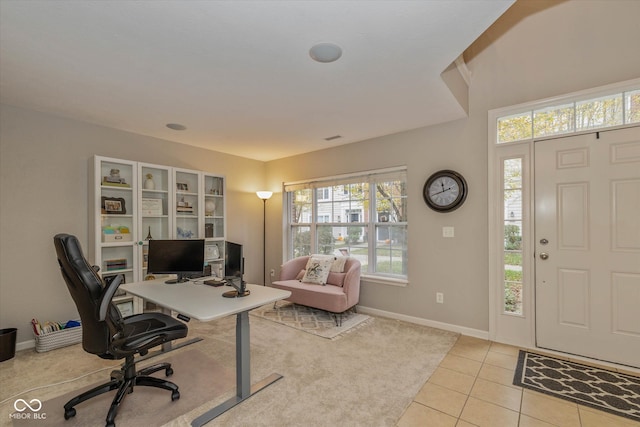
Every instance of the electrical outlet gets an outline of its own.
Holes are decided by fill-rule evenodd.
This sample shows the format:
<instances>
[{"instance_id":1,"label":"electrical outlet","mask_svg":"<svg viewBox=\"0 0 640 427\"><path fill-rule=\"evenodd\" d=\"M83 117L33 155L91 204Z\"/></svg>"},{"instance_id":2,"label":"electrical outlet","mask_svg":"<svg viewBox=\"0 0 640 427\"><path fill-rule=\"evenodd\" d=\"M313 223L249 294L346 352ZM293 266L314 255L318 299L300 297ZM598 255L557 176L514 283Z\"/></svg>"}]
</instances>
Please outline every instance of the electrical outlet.
<instances>
[{"instance_id":1,"label":"electrical outlet","mask_svg":"<svg viewBox=\"0 0 640 427\"><path fill-rule=\"evenodd\" d=\"M272 269L270 271L270 276L273 277L275 276L275 271L276 270Z\"/></svg>"},{"instance_id":2,"label":"electrical outlet","mask_svg":"<svg viewBox=\"0 0 640 427\"><path fill-rule=\"evenodd\" d=\"M443 293L439 292L437 293L436 294L436 302L440 304L443 304L444 302L444 298Z\"/></svg>"},{"instance_id":3,"label":"electrical outlet","mask_svg":"<svg viewBox=\"0 0 640 427\"><path fill-rule=\"evenodd\" d=\"M444 226L443 228L442 226L442 231L443 237L450 238L456 237L455 236L454 227L450 226Z\"/></svg>"}]
</instances>

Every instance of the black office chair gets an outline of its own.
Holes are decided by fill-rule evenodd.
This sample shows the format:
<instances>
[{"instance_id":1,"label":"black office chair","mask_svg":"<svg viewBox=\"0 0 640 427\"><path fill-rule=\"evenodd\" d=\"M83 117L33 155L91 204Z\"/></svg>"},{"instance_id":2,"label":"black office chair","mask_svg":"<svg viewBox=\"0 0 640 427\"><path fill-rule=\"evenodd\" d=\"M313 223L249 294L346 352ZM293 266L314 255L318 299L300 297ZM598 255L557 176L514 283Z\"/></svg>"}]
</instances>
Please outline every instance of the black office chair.
<instances>
[{"instance_id":1,"label":"black office chair","mask_svg":"<svg viewBox=\"0 0 640 427\"><path fill-rule=\"evenodd\" d=\"M134 356L147 354L149 349L166 342L185 337L189 331L186 325L170 316L159 313L137 314L123 318L119 311L111 301L121 281L122 276L117 277L107 287L97 273L100 268L90 266L84 257L79 243L76 237L68 234L59 234L53 237L59 264L65 281L79 312L83 330L82 344L85 351L106 359L126 359L121 370L112 372L110 381L78 395L64 405L64 418L68 419L76 415L75 406L84 401L101 394L117 389L106 418L106 427L114 427L118 409L126 394L133 392L134 386L150 386L171 390L171 401L179 400L180 394L177 386L172 382L149 376L150 374L164 369L166 376L172 375L173 371L169 363L161 363L136 371Z\"/></svg>"}]
</instances>

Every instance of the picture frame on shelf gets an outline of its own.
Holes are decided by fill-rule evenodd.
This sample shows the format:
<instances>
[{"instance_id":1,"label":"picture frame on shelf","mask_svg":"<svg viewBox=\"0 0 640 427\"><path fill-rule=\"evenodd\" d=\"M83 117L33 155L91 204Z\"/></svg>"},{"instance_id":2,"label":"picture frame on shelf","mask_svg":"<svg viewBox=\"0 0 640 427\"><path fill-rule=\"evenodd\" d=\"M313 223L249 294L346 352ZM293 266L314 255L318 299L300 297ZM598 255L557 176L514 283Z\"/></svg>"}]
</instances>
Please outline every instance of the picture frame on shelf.
<instances>
[{"instance_id":1,"label":"picture frame on shelf","mask_svg":"<svg viewBox=\"0 0 640 427\"><path fill-rule=\"evenodd\" d=\"M103 214L126 214L126 203L124 198L107 197L103 196L101 198L101 209Z\"/></svg>"},{"instance_id":2,"label":"picture frame on shelf","mask_svg":"<svg viewBox=\"0 0 640 427\"><path fill-rule=\"evenodd\" d=\"M163 206L162 199L154 198L142 198L142 215L149 215L153 216L158 215L163 215Z\"/></svg>"},{"instance_id":3,"label":"picture frame on shelf","mask_svg":"<svg viewBox=\"0 0 640 427\"><path fill-rule=\"evenodd\" d=\"M176 190L179 192L187 192L189 191L188 184L186 183L176 183Z\"/></svg>"}]
</instances>

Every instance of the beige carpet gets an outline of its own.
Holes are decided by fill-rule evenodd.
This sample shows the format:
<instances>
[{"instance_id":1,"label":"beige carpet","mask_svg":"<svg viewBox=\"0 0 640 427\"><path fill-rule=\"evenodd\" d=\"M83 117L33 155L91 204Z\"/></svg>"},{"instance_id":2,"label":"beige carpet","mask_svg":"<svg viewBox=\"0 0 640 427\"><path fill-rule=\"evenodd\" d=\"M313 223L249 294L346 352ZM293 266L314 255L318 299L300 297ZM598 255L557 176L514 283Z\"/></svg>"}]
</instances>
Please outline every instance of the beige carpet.
<instances>
[{"instance_id":1,"label":"beige carpet","mask_svg":"<svg viewBox=\"0 0 640 427\"><path fill-rule=\"evenodd\" d=\"M283 378L209 423L206 427L323 427L327 426L374 427L393 427L457 339L457 334L414 324L375 316L373 322L355 329L336 340L326 339L255 316L250 316L251 330L251 372L252 384L274 373L282 374ZM200 336L205 340L179 350L175 354L186 353L185 359L174 361L175 375L171 378L179 384L182 398L174 403L161 390L158 398L145 397L138 389L126 399L142 397L143 404L129 403L116 418L117 426L136 425L174 427L188 427L193 419L235 394L235 316L211 322L189 321L190 336ZM31 350L17 353L15 360L0 365L0 394L6 399L22 390L73 378L95 369L87 367L101 360L75 346L40 354ZM0 425L11 424L8 415L13 412L13 403L16 397L42 399L48 405L56 395L81 388L77 380L67 384L21 394L0 405ZM37 420L25 425L89 426L94 425L81 418L86 410L80 406L75 420L64 421L61 408L66 399L59 398L58 403L46 409L49 424ZM212 379L214 371L224 373L226 381L217 391L197 392ZM80 381L85 386L109 376L109 371L102 371ZM23 378L14 391L2 390L13 378ZM180 409L176 406L198 401L203 403L193 409ZM101 421L106 414L107 402L97 412ZM127 413L138 418L129 425ZM186 368L192 377L181 380ZM199 351L199 356L188 356L194 349ZM47 371L52 374L39 380Z\"/></svg>"},{"instance_id":2,"label":"beige carpet","mask_svg":"<svg viewBox=\"0 0 640 427\"><path fill-rule=\"evenodd\" d=\"M211 422L206 427L332 427L336 426L365 427L393 427L397 421L457 339L458 335L454 333L376 316L373 322L365 327L356 329L337 340L326 339L255 316L251 316L251 365L253 382L260 380L275 372L281 374L283 378ZM235 318L228 318L208 325L210 335L221 341L233 343ZM188 426L188 421L225 399L221 397L190 413L169 426ZM210 344L205 340L203 347Z\"/></svg>"},{"instance_id":3,"label":"beige carpet","mask_svg":"<svg viewBox=\"0 0 640 427\"><path fill-rule=\"evenodd\" d=\"M126 396L115 420L117 427L160 426L201 405L212 398L235 388L235 372L222 366L213 359L195 349L190 349L184 352L177 352L166 357L158 357L139 363L141 367L164 361L172 363L174 373L169 379L178 385L181 397L172 403L170 391L147 387L137 387L132 394ZM104 426L107 412L116 390L93 398L76 406L77 415L65 421L63 405L71 398L100 383L92 385L44 402L38 414L46 414L46 419L30 420L14 420L13 426L52 426L75 427ZM159 378L165 378L163 370L152 375ZM109 371L104 371L104 379L108 381Z\"/></svg>"},{"instance_id":4,"label":"beige carpet","mask_svg":"<svg viewBox=\"0 0 640 427\"><path fill-rule=\"evenodd\" d=\"M342 322L340 326L336 326L335 315L325 311L287 302L278 302L276 309L271 303L251 312L251 314L269 320L325 338L331 339L335 339L355 328L355 327L362 326L373 320L370 316L352 311L348 311L342 315Z\"/></svg>"}]
</instances>

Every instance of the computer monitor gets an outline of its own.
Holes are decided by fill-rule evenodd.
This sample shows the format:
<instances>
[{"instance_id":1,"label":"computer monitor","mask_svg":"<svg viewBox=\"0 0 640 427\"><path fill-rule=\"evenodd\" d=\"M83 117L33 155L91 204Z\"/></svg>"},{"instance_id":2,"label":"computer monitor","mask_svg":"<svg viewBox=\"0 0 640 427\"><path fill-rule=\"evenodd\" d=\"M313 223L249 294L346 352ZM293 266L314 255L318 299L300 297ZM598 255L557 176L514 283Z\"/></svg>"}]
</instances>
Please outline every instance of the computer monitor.
<instances>
[{"instance_id":1,"label":"computer monitor","mask_svg":"<svg viewBox=\"0 0 640 427\"><path fill-rule=\"evenodd\" d=\"M243 297L248 295L251 293L246 288L246 283L243 279L244 265L243 248L241 244L225 241L225 252L224 256L225 262L225 279L228 285L234 287L235 291L229 291L224 293L223 296L228 298Z\"/></svg>"},{"instance_id":2,"label":"computer monitor","mask_svg":"<svg viewBox=\"0 0 640 427\"><path fill-rule=\"evenodd\" d=\"M189 280L189 276L202 275L204 267L204 240L155 240L149 240L148 261L147 272L157 274L176 274L178 278L169 280L165 282L171 284L185 282Z\"/></svg>"}]
</instances>

